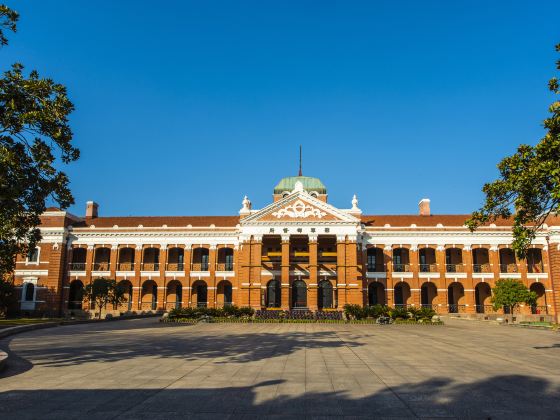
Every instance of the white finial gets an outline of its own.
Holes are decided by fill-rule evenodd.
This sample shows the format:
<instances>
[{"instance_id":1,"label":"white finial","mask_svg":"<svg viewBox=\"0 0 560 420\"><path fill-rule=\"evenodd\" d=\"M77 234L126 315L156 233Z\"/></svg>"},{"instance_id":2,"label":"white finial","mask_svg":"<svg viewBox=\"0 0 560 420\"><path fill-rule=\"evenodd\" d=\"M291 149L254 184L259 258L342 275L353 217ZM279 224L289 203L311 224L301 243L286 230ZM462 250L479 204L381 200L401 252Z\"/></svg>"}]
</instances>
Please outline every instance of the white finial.
<instances>
[{"instance_id":1,"label":"white finial","mask_svg":"<svg viewBox=\"0 0 560 420\"><path fill-rule=\"evenodd\" d=\"M251 202L248 198L247 195L245 195L242 201L242 207L239 212L241 214L249 214L251 210Z\"/></svg>"},{"instance_id":2,"label":"white finial","mask_svg":"<svg viewBox=\"0 0 560 420\"><path fill-rule=\"evenodd\" d=\"M356 194L354 194L351 202L352 204L352 208L349 210L348 211L352 214L358 215L362 213L361 211L362 210L358 208L358 199Z\"/></svg>"},{"instance_id":3,"label":"white finial","mask_svg":"<svg viewBox=\"0 0 560 420\"><path fill-rule=\"evenodd\" d=\"M358 201L357 196L355 193L353 196L352 202L351 200L352 206L352 210L358 210Z\"/></svg>"},{"instance_id":4,"label":"white finial","mask_svg":"<svg viewBox=\"0 0 560 420\"><path fill-rule=\"evenodd\" d=\"M300 181L296 181L294 188L294 192L300 192L304 191L304 187L302 182Z\"/></svg>"}]
</instances>

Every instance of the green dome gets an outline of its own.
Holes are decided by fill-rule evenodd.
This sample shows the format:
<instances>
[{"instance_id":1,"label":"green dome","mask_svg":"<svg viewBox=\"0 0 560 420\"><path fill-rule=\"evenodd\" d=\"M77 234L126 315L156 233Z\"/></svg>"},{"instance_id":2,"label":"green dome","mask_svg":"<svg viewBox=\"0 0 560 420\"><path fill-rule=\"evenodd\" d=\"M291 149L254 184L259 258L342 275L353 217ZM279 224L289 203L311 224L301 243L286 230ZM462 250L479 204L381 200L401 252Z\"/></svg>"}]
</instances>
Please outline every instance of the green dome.
<instances>
[{"instance_id":1,"label":"green dome","mask_svg":"<svg viewBox=\"0 0 560 420\"><path fill-rule=\"evenodd\" d=\"M318 178L302 176L295 176L293 177L288 177L284 178L275 186L274 190L274 194L281 194L286 191L290 192L294 190L296 182L299 181L303 184L304 191L310 192L314 191L320 194L326 194L326 188L322 182Z\"/></svg>"}]
</instances>

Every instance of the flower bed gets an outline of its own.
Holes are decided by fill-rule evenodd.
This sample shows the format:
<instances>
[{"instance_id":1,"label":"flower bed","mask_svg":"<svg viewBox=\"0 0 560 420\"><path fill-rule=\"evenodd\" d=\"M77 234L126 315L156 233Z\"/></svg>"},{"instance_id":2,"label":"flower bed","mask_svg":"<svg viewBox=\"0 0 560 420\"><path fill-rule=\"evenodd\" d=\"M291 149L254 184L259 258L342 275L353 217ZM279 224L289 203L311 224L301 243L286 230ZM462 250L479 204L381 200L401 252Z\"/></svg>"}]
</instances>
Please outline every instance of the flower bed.
<instances>
[{"instance_id":1,"label":"flower bed","mask_svg":"<svg viewBox=\"0 0 560 420\"><path fill-rule=\"evenodd\" d=\"M361 307L363 306L352 304L348 304L344 306L344 311L348 319L357 321L371 319L375 320L381 317L390 318L393 322L408 323L419 323L423 322L427 323L431 323L436 313L433 309L426 307L419 308L411 307L398 307L392 308L385 305L376 305ZM438 319L436 322L440 322Z\"/></svg>"},{"instance_id":2,"label":"flower bed","mask_svg":"<svg viewBox=\"0 0 560 420\"><path fill-rule=\"evenodd\" d=\"M262 309L256 311L251 308L230 306L222 308L180 308L171 310L166 317L161 320L165 322L192 323L198 322L221 323L340 323L363 324L380 324L391 323L401 325L444 325L439 319L431 319L436 312L426 308L419 309L411 308L391 308L379 305L363 308L358 305L345 305L344 310L347 318L344 319L342 311L334 310L315 311L305 310Z\"/></svg>"},{"instance_id":3,"label":"flower bed","mask_svg":"<svg viewBox=\"0 0 560 420\"><path fill-rule=\"evenodd\" d=\"M254 309L248 307L226 306L222 308L207 308L203 307L197 308L178 308L170 310L167 318L168 320L189 319L199 319L204 317L221 318L248 318L252 317L254 313Z\"/></svg>"},{"instance_id":4,"label":"flower bed","mask_svg":"<svg viewBox=\"0 0 560 420\"><path fill-rule=\"evenodd\" d=\"M320 321L342 321L342 312L338 311L319 311L313 312L309 310L278 310L276 309L272 310L265 309L256 311L255 316L255 320L297 320Z\"/></svg>"}]
</instances>

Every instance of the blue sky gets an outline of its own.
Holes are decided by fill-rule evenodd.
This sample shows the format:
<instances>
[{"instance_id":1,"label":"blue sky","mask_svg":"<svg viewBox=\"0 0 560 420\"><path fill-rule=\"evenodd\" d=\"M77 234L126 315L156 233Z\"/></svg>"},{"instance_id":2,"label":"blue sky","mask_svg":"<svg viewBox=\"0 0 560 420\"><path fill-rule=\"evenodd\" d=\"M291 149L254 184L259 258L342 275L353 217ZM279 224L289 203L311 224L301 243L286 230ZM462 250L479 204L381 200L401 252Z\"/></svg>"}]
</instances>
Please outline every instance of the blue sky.
<instances>
[{"instance_id":1,"label":"blue sky","mask_svg":"<svg viewBox=\"0 0 560 420\"><path fill-rule=\"evenodd\" d=\"M352 195L356 193L366 214L416 213L419 198L430 197L434 214L468 213L482 204L481 186L496 177L496 163L522 143L535 144L543 134L542 122L553 99L546 86L555 71L554 45L560 41L556 1L364 1L223 2L203 1L5 1L22 14L18 32L0 53L0 67L3 71L16 60L65 85L76 108L70 120L83 158L67 167L77 204L69 210L83 216L86 200L99 201L101 215L235 215L246 193L257 209L269 203L274 185L283 177L297 174L298 145L303 144L304 175L319 177L327 186L331 204L349 208Z\"/></svg>"}]
</instances>

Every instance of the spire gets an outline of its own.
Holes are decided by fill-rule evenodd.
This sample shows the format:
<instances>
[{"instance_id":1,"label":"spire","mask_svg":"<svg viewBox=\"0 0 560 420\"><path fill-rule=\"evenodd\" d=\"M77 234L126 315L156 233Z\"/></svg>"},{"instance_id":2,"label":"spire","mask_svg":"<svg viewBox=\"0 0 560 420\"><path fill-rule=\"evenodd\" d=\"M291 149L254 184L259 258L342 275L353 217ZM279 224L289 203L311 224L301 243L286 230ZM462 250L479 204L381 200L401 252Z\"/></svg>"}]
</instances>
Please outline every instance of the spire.
<instances>
[{"instance_id":1,"label":"spire","mask_svg":"<svg viewBox=\"0 0 560 420\"><path fill-rule=\"evenodd\" d=\"M302 147L300 144L299 151L299 172L298 176L302 177Z\"/></svg>"}]
</instances>

